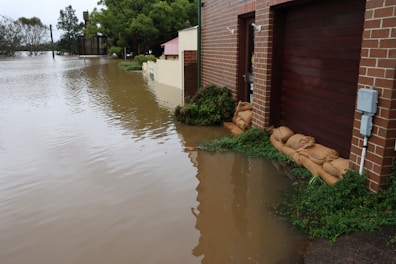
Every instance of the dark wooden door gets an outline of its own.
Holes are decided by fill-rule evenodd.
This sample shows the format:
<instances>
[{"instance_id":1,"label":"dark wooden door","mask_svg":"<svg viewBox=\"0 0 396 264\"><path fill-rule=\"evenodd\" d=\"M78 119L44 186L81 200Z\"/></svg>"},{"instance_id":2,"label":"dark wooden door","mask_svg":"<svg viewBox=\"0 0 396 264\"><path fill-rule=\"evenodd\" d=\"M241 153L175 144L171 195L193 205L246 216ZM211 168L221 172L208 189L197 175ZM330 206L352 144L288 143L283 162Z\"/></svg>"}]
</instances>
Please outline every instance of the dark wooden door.
<instances>
[{"instance_id":1,"label":"dark wooden door","mask_svg":"<svg viewBox=\"0 0 396 264\"><path fill-rule=\"evenodd\" d=\"M249 102L252 100L253 91L254 61L254 30L251 24L255 22L254 13L241 17L239 22L240 26L239 45L239 53L238 76L238 100Z\"/></svg>"},{"instance_id":2,"label":"dark wooden door","mask_svg":"<svg viewBox=\"0 0 396 264\"><path fill-rule=\"evenodd\" d=\"M275 63L273 84L277 86L272 88L277 97L273 98L278 105L273 102L272 110L277 111L278 123L289 127L296 132L313 136L319 143L334 148L344 157L349 157L352 134L357 86L365 7L365 0L327 0L323 1L314 1L276 11L275 28L275 39L279 44L277 51L277 42L274 46L274 60L278 60L278 67Z\"/></svg>"}]
</instances>

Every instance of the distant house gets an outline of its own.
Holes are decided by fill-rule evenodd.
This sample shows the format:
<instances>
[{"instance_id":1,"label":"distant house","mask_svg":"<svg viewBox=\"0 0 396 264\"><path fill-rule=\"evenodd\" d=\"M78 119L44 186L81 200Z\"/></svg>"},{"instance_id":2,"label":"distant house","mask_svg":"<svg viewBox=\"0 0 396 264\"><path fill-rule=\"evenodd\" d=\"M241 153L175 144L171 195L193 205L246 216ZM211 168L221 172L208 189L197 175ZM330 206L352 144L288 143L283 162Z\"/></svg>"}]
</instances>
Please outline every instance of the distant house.
<instances>
[{"instance_id":1,"label":"distant house","mask_svg":"<svg viewBox=\"0 0 396 264\"><path fill-rule=\"evenodd\" d=\"M171 59L173 60L178 59L179 53L179 37L177 37L175 38L170 40L162 44L161 43L161 48L165 49L164 50L164 54L163 52L164 57L166 60Z\"/></svg>"},{"instance_id":2,"label":"distant house","mask_svg":"<svg viewBox=\"0 0 396 264\"><path fill-rule=\"evenodd\" d=\"M79 55L107 55L107 49L106 47L107 37L100 33L98 33L95 37L91 38L86 38L83 32L81 34L78 38L78 49ZM89 22L89 15L87 11L83 11L83 16L85 23L85 27Z\"/></svg>"},{"instance_id":3,"label":"distant house","mask_svg":"<svg viewBox=\"0 0 396 264\"><path fill-rule=\"evenodd\" d=\"M84 35L78 36L78 45L79 55L107 55L107 49L106 47L107 37L100 34L99 33L96 37L90 38L87 39Z\"/></svg>"},{"instance_id":4,"label":"distant house","mask_svg":"<svg viewBox=\"0 0 396 264\"><path fill-rule=\"evenodd\" d=\"M368 173L368 186L373 192L389 183L395 154L396 128L396 1L360 0L233 0L205 0L201 8L202 19L201 32L201 76L202 86L213 84L230 88L237 100L251 101L253 105L253 125L260 128L284 125L299 133L312 136L320 143L336 150L345 158L350 160L351 166L355 169L359 168L364 140L360 133L361 113L356 110L358 89L372 87L378 92L379 97L377 110L373 119L372 135L368 139L368 147L363 169Z\"/></svg>"}]
</instances>

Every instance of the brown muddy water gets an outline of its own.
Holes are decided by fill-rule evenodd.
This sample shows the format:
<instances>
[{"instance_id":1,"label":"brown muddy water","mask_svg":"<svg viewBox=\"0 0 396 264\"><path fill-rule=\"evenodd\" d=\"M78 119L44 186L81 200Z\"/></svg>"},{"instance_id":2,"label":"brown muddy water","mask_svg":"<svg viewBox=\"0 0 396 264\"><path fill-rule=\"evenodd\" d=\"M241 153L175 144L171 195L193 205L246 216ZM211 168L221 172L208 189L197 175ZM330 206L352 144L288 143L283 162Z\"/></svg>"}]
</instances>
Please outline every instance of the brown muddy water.
<instances>
[{"instance_id":1,"label":"brown muddy water","mask_svg":"<svg viewBox=\"0 0 396 264\"><path fill-rule=\"evenodd\" d=\"M172 264L206 263L211 264L234 263L300 263L299 251L306 241L305 237L291 230L289 223L273 214L270 208L272 203L280 199L280 190L291 187L288 178L277 171L269 160L249 159L234 153L217 154L201 151L185 152L184 148L229 134L223 127L187 127L175 123L172 116L174 107L181 102L181 93L178 89L159 85L147 79L140 73L128 73L118 68L116 60L70 57L58 57L54 60L48 55L35 57L0 58L0 264L119 264L123 263Z\"/></svg>"}]
</instances>

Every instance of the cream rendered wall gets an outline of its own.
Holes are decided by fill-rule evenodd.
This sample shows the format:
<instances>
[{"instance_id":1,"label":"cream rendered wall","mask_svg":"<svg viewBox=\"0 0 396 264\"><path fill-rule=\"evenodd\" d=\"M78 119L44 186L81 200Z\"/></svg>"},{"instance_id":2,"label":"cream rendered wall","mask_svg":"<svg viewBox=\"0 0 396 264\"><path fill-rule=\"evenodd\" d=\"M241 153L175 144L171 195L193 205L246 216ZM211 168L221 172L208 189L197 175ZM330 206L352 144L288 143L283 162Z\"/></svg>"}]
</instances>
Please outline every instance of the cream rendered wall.
<instances>
[{"instance_id":1,"label":"cream rendered wall","mask_svg":"<svg viewBox=\"0 0 396 264\"><path fill-rule=\"evenodd\" d=\"M182 82L180 64L179 60L171 60L157 59L157 62L149 61L144 63L142 69L145 75L150 79L153 75L155 81L165 85L172 86L182 90Z\"/></svg>"},{"instance_id":2,"label":"cream rendered wall","mask_svg":"<svg viewBox=\"0 0 396 264\"><path fill-rule=\"evenodd\" d=\"M197 50L197 27L192 27L178 31L179 43L179 58L175 60L158 59L155 63L151 61L143 65L143 70L148 77L150 77L150 73L154 76L154 80L160 83L178 88L183 90L184 78L184 65L183 60L184 54L184 50Z\"/></svg>"},{"instance_id":3,"label":"cream rendered wall","mask_svg":"<svg viewBox=\"0 0 396 264\"><path fill-rule=\"evenodd\" d=\"M154 80L158 81L157 82L182 89L182 80L181 76L182 74L180 61L178 60L167 60L157 59L156 65L157 67L157 71L154 75Z\"/></svg>"},{"instance_id":4,"label":"cream rendered wall","mask_svg":"<svg viewBox=\"0 0 396 264\"><path fill-rule=\"evenodd\" d=\"M197 26L193 27L185 29L178 31L179 43L179 58L183 58L181 56L183 51L186 50L197 50Z\"/></svg>"}]
</instances>

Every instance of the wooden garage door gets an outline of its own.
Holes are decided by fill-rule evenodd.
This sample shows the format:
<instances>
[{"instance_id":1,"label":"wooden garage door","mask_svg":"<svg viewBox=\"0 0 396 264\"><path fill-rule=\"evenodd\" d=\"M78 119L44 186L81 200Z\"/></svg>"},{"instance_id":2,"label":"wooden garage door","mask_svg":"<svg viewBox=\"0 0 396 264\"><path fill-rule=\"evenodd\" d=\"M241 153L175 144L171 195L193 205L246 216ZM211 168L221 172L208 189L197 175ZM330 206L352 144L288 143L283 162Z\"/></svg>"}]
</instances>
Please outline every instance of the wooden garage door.
<instances>
[{"instance_id":1,"label":"wooden garage door","mask_svg":"<svg viewBox=\"0 0 396 264\"><path fill-rule=\"evenodd\" d=\"M324 1L314 1L290 7L282 11L282 39L280 59L282 63L278 70L280 81L281 90L279 94L280 106L280 124L288 126L296 132L315 137L318 143L334 148L344 157L349 157L352 133L357 85L365 6L365 0L326 0Z\"/></svg>"}]
</instances>

